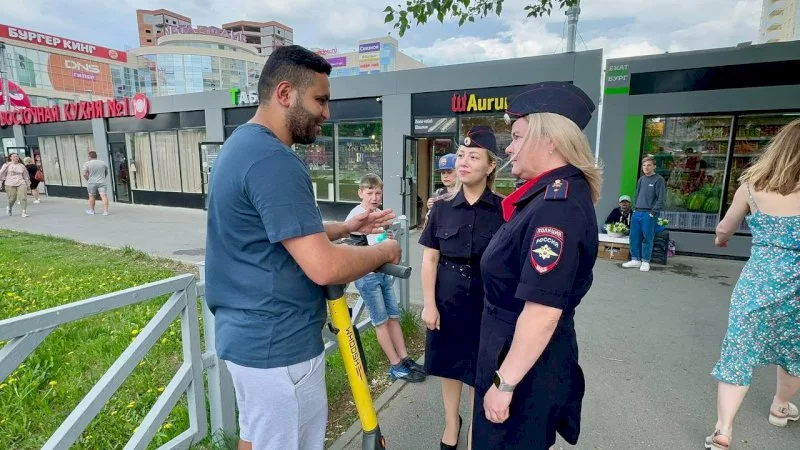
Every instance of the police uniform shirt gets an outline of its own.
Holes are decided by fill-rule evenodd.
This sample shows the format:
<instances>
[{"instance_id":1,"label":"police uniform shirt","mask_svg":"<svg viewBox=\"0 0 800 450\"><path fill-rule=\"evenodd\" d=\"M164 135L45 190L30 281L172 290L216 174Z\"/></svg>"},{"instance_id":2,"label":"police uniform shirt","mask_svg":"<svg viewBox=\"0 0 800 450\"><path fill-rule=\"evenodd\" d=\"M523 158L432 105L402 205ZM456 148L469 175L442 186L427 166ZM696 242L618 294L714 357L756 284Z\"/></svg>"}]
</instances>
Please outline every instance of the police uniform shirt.
<instances>
[{"instance_id":1,"label":"police uniform shirt","mask_svg":"<svg viewBox=\"0 0 800 450\"><path fill-rule=\"evenodd\" d=\"M482 259L486 297L491 304L515 312L521 312L526 300L565 310L573 310L592 285L592 269L597 255L598 241L595 212L593 207L590 188L581 171L572 165L566 165L530 181L504 201L504 208L514 207L513 213L505 212L511 218L498 232Z\"/></svg>"},{"instance_id":2,"label":"police uniform shirt","mask_svg":"<svg viewBox=\"0 0 800 450\"><path fill-rule=\"evenodd\" d=\"M476 203L471 206L465 199L463 190L458 192L452 200L439 200L430 211L430 217L427 225L420 236L419 243L428 248L440 250L442 257L478 261L481 255L489 243L494 233L502 225L501 206L502 199L487 188Z\"/></svg>"}]
</instances>

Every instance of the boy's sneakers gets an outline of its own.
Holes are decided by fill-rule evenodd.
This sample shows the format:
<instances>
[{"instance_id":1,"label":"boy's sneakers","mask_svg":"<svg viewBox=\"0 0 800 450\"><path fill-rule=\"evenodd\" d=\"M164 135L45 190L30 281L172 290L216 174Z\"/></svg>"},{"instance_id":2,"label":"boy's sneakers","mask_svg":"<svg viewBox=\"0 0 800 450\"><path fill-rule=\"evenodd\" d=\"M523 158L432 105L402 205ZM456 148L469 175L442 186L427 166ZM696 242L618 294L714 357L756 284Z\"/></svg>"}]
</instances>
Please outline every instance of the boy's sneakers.
<instances>
[{"instance_id":1,"label":"boy's sneakers","mask_svg":"<svg viewBox=\"0 0 800 450\"><path fill-rule=\"evenodd\" d=\"M392 381L396 381L398 379L402 379L409 382L421 382L425 380L425 375L409 368L405 362L402 362L397 365L391 366L389 373Z\"/></svg>"},{"instance_id":2,"label":"boy's sneakers","mask_svg":"<svg viewBox=\"0 0 800 450\"><path fill-rule=\"evenodd\" d=\"M427 376L428 375L426 371L423 366L417 363L412 359L410 357L406 357L403 361L403 362L406 366L407 367L413 371L420 373Z\"/></svg>"},{"instance_id":3,"label":"boy's sneakers","mask_svg":"<svg viewBox=\"0 0 800 450\"><path fill-rule=\"evenodd\" d=\"M634 259L632 260L622 264L623 269L624 268L640 268L642 264L642 262Z\"/></svg>"}]
</instances>

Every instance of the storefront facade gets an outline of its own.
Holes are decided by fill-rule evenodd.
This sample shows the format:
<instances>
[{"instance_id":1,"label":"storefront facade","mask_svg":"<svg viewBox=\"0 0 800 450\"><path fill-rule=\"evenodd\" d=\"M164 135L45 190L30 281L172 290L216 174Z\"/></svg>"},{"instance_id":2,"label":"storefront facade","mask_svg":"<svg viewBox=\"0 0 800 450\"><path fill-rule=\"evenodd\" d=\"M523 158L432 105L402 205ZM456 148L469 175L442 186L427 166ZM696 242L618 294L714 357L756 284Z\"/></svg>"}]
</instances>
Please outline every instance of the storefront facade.
<instances>
[{"instance_id":1,"label":"storefront facade","mask_svg":"<svg viewBox=\"0 0 800 450\"><path fill-rule=\"evenodd\" d=\"M667 196L663 216L670 220L669 228L678 252L745 257L749 255L751 238L745 222L726 248L715 248L713 232L730 205L742 171L758 157L780 128L800 115L800 41L726 49L608 60L606 66L600 156L604 164L603 196L598 207L598 217L601 221L615 205L619 194L634 196L642 157L651 154L657 161L657 171L667 182Z\"/></svg>"},{"instance_id":2,"label":"storefront facade","mask_svg":"<svg viewBox=\"0 0 800 450\"><path fill-rule=\"evenodd\" d=\"M440 182L432 169L436 157L455 150L471 125L491 125L495 130L501 151L510 142L510 128L503 120L506 98L521 86L549 79L576 83L599 105L602 52L597 51L400 71L356 77L332 78L331 116L316 144L294 147L311 172L316 199L326 219L342 220L359 201L357 191L361 176L372 171L384 179L384 206L409 217L413 226L424 217L426 200ZM213 159L235 128L249 120L257 107L257 95L245 86L238 89L151 98L148 117L105 117L88 120L12 126L15 140L40 155L49 195L84 198L86 185L79 172L89 150L93 150L113 168L108 182L113 188L113 201L198 208L206 206L208 180L213 172ZM500 192L513 190L513 179L507 169L497 180ZM585 128L590 142L596 142L597 117Z\"/></svg>"}]
</instances>

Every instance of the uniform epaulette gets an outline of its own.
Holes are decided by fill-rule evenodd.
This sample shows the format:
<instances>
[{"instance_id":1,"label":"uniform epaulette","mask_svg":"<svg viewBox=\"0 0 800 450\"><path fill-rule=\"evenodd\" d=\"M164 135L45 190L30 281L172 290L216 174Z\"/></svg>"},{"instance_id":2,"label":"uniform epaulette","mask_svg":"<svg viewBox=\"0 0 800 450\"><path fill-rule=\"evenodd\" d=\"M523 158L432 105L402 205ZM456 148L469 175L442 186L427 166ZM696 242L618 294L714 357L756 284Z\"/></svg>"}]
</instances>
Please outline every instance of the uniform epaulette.
<instances>
[{"instance_id":1,"label":"uniform epaulette","mask_svg":"<svg viewBox=\"0 0 800 450\"><path fill-rule=\"evenodd\" d=\"M556 179L553 183L547 185L546 191L544 196L544 200L566 200L568 196L568 191L569 185L568 181L560 179Z\"/></svg>"}]
</instances>

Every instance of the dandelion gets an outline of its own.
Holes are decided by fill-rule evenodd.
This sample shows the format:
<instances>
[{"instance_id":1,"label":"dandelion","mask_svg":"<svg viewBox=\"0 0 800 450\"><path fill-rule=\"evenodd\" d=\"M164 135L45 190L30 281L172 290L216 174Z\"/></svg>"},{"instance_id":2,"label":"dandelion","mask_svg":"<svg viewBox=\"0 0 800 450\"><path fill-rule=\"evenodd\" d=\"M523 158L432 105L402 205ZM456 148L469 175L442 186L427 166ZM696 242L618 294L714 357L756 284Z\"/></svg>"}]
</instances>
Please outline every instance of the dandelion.
<instances>
[{"instance_id":1,"label":"dandelion","mask_svg":"<svg viewBox=\"0 0 800 450\"><path fill-rule=\"evenodd\" d=\"M147 391L147 393L152 393L153 391L152 387L151 389L150 387Z\"/></svg>"},{"instance_id":2,"label":"dandelion","mask_svg":"<svg viewBox=\"0 0 800 450\"><path fill-rule=\"evenodd\" d=\"M134 408L136 403L135 401L131 401L127 406L128 409L130 409Z\"/></svg>"},{"instance_id":3,"label":"dandelion","mask_svg":"<svg viewBox=\"0 0 800 450\"><path fill-rule=\"evenodd\" d=\"M140 331L137 329L133 329L131 332L132 337L133 336L137 336L138 335Z\"/></svg>"},{"instance_id":4,"label":"dandelion","mask_svg":"<svg viewBox=\"0 0 800 450\"><path fill-rule=\"evenodd\" d=\"M160 387L156 390L160 393L164 392L165 388L166 387Z\"/></svg>"},{"instance_id":5,"label":"dandelion","mask_svg":"<svg viewBox=\"0 0 800 450\"><path fill-rule=\"evenodd\" d=\"M173 428L173 425L171 423L167 423L163 425L164 430L165 429L169 429Z\"/></svg>"},{"instance_id":6,"label":"dandelion","mask_svg":"<svg viewBox=\"0 0 800 450\"><path fill-rule=\"evenodd\" d=\"M52 387L53 387L57 385L58 384L57 381L53 380L52 380L47 384Z\"/></svg>"}]
</instances>

